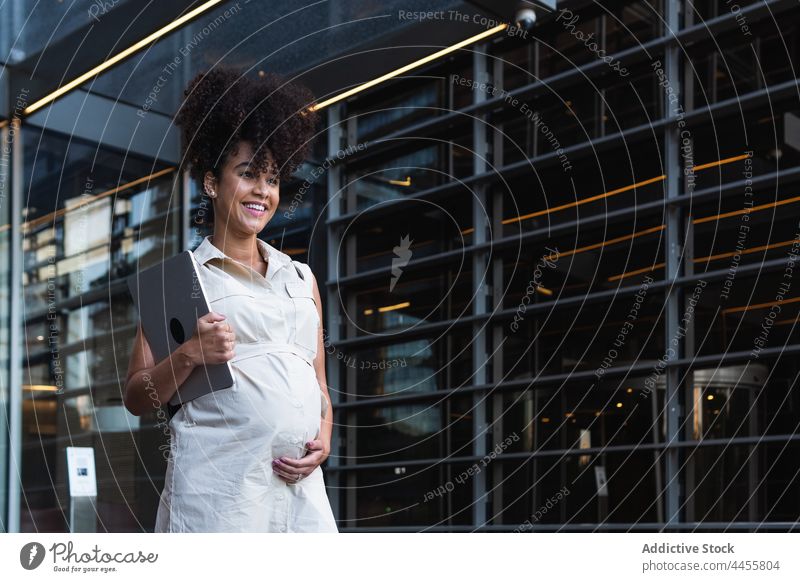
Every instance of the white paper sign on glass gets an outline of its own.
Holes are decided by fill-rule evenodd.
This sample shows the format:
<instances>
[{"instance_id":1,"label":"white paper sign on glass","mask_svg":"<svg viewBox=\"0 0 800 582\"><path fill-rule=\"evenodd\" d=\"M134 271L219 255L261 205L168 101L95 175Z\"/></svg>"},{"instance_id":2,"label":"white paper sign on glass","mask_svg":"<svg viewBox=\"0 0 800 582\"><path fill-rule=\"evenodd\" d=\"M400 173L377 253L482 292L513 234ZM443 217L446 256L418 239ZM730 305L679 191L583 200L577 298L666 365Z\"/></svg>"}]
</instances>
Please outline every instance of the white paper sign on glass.
<instances>
[{"instance_id":1,"label":"white paper sign on glass","mask_svg":"<svg viewBox=\"0 0 800 582\"><path fill-rule=\"evenodd\" d=\"M71 497L97 497L97 489L95 468L94 451L92 447L66 447L67 459L67 465L69 489Z\"/></svg>"}]
</instances>

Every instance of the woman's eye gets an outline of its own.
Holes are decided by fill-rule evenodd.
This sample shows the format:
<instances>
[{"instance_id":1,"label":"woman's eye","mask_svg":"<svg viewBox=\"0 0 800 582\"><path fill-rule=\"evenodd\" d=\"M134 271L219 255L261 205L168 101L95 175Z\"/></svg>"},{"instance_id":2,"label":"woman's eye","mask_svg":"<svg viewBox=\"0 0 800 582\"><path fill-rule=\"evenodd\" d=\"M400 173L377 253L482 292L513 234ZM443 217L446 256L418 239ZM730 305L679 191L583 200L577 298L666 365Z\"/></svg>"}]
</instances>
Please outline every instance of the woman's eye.
<instances>
[{"instance_id":1,"label":"woman's eye","mask_svg":"<svg viewBox=\"0 0 800 582\"><path fill-rule=\"evenodd\" d=\"M246 171L240 175L248 178L252 178L253 176L252 172Z\"/></svg>"}]
</instances>

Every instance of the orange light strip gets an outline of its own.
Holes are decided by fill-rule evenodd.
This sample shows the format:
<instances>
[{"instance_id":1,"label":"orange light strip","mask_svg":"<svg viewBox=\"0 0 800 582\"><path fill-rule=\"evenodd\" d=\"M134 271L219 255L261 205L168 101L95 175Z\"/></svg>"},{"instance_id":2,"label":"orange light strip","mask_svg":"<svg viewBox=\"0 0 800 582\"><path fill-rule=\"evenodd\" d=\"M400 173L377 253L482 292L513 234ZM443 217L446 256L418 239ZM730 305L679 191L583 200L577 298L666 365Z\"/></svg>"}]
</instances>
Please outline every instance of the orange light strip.
<instances>
[{"instance_id":1,"label":"orange light strip","mask_svg":"<svg viewBox=\"0 0 800 582\"><path fill-rule=\"evenodd\" d=\"M663 175L658 177L649 179L614 190L551 208L503 220L501 224L509 224L526 220L539 216L556 212L588 203L638 188L647 185L664 180L665 176Z\"/></svg>"},{"instance_id":2,"label":"orange light strip","mask_svg":"<svg viewBox=\"0 0 800 582\"><path fill-rule=\"evenodd\" d=\"M503 219L502 224L510 224L571 208L585 204L632 190L641 187L664 180L666 175L656 177L600 194L596 195L573 202L511 218ZM695 166L692 170L699 171L731 163L748 158L749 154L743 154ZM631 276L663 266L663 263L650 268L646 268L620 275L614 276L608 280L614 280L627 276ZM467 235L473 233L475 229L471 227L461 230L461 235Z\"/></svg>"},{"instance_id":3,"label":"orange light strip","mask_svg":"<svg viewBox=\"0 0 800 582\"><path fill-rule=\"evenodd\" d=\"M592 250L643 236L657 232L665 229L665 225L659 225L661 226L654 227L628 235L626 235L605 241L567 251L561 252L549 255L544 260L557 260L562 257L569 256Z\"/></svg>"},{"instance_id":4,"label":"orange light strip","mask_svg":"<svg viewBox=\"0 0 800 582\"><path fill-rule=\"evenodd\" d=\"M664 267L665 263L661 262L648 267L627 272L609 277L608 280L610 282L636 275ZM743 250L739 254L744 255L766 250L770 250L790 245L794 243L794 238L792 240L769 244ZM730 252L726 253L722 253L705 257L700 257L693 260L694 263L709 262L731 257L736 255L738 252Z\"/></svg>"},{"instance_id":5,"label":"orange light strip","mask_svg":"<svg viewBox=\"0 0 800 582\"><path fill-rule=\"evenodd\" d=\"M760 251L773 249L791 245L796 240L792 239L792 240L758 246L747 249L738 254L751 254ZM694 262L713 261L731 257L736 255L738 252L729 252L695 259Z\"/></svg>"},{"instance_id":6,"label":"orange light strip","mask_svg":"<svg viewBox=\"0 0 800 582\"><path fill-rule=\"evenodd\" d=\"M600 194L561 205L555 207L534 212L520 216L504 219L501 224L508 224L521 221L556 212L588 203L622 193L657 182L663 181L667 176L664 175L656 177ZM699 165L693 167L693 171L697 172L742 160L748 158L750 154L743 154Z\"/></svg>"},{"instance_id":7,"label":"orange light strip","mask_svg":"<svg viewBox=\"0 0 800 582\"><path fill-rule=\"evenodd\" d=\"M698 224L722 219L758 211L770 208L789 204L800 201L800 196L761 205L750 208L724 213L718 215L710 216L694 220L692 224Z\"/></svg>"},{"instance_id":8,"label":"orange light strip","mask_svg":"<svg viewBox=\"0 0 800 582\"><path fill-rule=\"evenodd\" d=\"M653 264L652 266L638 269L609 277L606 279L610 282L633 276L640 274L658 269L664 267L665 263L661 262L662 263Z\"/></svg>"},{"instance_id":9,"label":"orange light strip","mask_svg":"<svg viewBox=\"0 0 800 582\"><path fill-rule=\"evenodd\" d=\"M142 183L159 177L174 171L176 167L171 167L137 179L93 196L89 197L78 206L70 208L62 208L43 216L22 224L22 229L25 230L39 226L61 216L70 211L75 210L85 205L93 203L100 199L114 194L134 187Z\"/></svg>"},{"instance_id":10,"label":"orange light strip","mask_svg":"<svg viewBox=\"0 0 800 582\"><path fill-rule=\"evenodd\" d=\"M701 171L713 167L715 167L749 158L749 154L743 154L738 156L727 158L717 161L695 166L693 169L695 171Z\"/></svg>"},{"instance_id":11,"label":"orange light strip","mask_svg":"<svg viewBox=\"0 0 800 582\"><path fill-rule=\"evenodd\" d=\"M800 302L800 296L789 299L752 305L735 307L729 308L722 311L723 316L731 313L742 312L770 307L778 305Z\"/></svg>"}]
</instances>

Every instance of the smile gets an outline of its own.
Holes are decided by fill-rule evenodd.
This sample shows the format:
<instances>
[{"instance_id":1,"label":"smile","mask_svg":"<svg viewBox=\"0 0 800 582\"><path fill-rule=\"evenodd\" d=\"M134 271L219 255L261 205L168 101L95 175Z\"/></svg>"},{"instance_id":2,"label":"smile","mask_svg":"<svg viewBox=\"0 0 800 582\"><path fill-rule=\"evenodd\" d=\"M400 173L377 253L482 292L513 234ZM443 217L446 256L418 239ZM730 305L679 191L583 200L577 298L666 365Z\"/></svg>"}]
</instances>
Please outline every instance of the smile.
<instances>
[{"instance_id":1,"label":"smile","mask_svg":"<svg viewBox=\"0 0 800 582\"><path fill-rule=\"evenodd\" d=\"M255 216L260 216L266 212L266 208L263 204L257 203L243 203L243 205L249 212Z\"/></svg>"}]
</instances>

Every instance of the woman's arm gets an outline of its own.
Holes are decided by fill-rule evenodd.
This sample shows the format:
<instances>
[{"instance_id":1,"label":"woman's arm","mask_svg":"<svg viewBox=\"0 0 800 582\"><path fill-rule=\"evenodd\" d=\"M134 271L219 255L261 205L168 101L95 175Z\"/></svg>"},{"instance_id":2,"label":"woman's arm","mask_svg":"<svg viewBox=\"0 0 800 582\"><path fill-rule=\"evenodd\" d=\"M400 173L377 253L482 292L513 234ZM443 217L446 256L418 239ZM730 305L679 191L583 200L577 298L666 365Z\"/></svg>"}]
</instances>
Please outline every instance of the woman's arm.
<instances>
[{"instance_id":1,"label":"woman's arm","mask_svg":"<svg viewBox=\"0 0 800 582\"><path fill-rule=\"evenodd\" d=\"M223 315L211 312L198 319L195 333L189 340L179 346L171 355L156 363L149 345L142 331L141 325L137 326L137 332L129 364L125 385L123 401L126 408L134 415L139 416L154 408L158 408L170 400L179 387L184 383L197 365L221 363L233 357L233 345L234 335Z\"/></svg>"},{"instance_id":2,"label":"woman's arm","mask_svg":"<svg viewBox=\"0 0 800 582\"><path fill-rule=\"evenodd\" d=\"M322 304L316 281L312 273L313 293L320 319L320 325L318 333L318 346L314 364L316 375L320 390L328 403L326 415L321 421L319 437L306 445L308 450L305 456L300 459L285 457L273 460L273 470L287 483L296 483L298 479L309 475L328 458L331 448L331 439L333 419L333 411L326 381L325 364L325 349L323 340L322 311Z\"/></svg>"},{"instance_id":3,"label":"woman's arm","mask_svg":"<svg viewBox=\"0 0 800 582\"><path fill-rule=\"evenodd\" d=\"M323 441L323 450L324 454L321 462L324 462L330 454L333 419L333 410L326 379L325 360L326 352L324 344L323 327L322 303L316 280L312 272L312 283L313 293L320 319L320 324L318 334L318 341L317 352L314 363L316 374L321 391L328 404L326 415L324 419L322 419L319 438Z\"/></svg>"}]
</instances>

